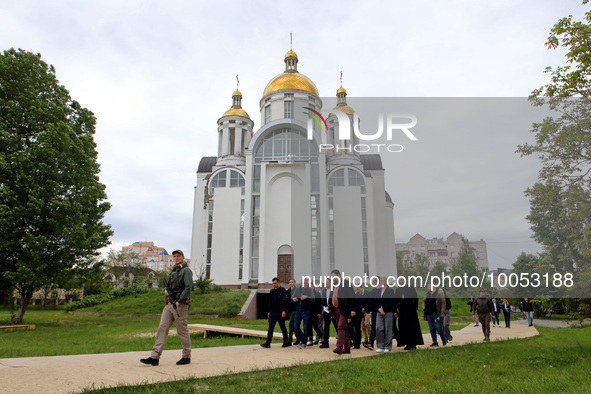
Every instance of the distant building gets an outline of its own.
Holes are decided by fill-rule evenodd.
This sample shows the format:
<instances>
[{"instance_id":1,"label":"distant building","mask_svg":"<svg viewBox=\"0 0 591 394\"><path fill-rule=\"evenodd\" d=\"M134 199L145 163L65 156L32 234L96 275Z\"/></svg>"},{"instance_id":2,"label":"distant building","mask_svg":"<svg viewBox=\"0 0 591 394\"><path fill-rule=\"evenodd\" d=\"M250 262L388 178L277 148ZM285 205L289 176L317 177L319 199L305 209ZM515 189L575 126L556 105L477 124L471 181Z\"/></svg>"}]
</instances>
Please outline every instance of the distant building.
<instances>
[{"instance_id":1,"label":"distant building","mask_svg":"<svg viewBox=\"0 0 591 394\"><path fill-rule=\"evenodd\" d=\"M131 260L128 265L136 265L145 264L149 269L157 271L164 270L168 270L172 268L174 264L172 255L163 247L154 246L154 242L135 242L129 246L125 246L121 249L125 252L131 252L136 254L140 257ZM184 259L189 263L190 263L190 259Z\"/></svg>"},{"instance_id":2,"label":"distant building","mask_svg":"<svg viewBox=\"0 0 591 394\"><path fill-rule=\"evenodd\" d=\"M438 261L443 263L449 268L457 260L463 245L463 237L459 234L454 232L444 240L443 237L437 238L427 239L419 234L414 235L407 243L395 243L396 251L402 253L403 262L413 261L418 253L425 255L429 258L429 265L431 269ZM482 238L478 241L469 241L470 246L476 259L479 269L488 270L489 266L487 252L486 243Z\"/></svg>"}]
</instances>

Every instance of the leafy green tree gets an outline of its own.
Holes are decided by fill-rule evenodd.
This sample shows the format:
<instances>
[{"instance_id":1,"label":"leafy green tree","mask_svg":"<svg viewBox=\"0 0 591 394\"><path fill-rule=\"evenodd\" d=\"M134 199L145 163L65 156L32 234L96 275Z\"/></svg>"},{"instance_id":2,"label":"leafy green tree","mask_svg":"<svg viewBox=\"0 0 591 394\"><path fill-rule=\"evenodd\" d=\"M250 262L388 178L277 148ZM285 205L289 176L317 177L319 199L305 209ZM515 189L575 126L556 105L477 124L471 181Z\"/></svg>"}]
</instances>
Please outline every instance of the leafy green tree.
<instances>
[{"instance_id":1,"label":"leafy green tree","mask_svg":"<svg viewBox=\"0 0 591 394\"><path fill-rule=\"evenodd\" d=\"M405 265L404 270L406 276L419 276L423 278L426 278L429 271L429 261L428 257L424 254L418 253L412 261Z\"/></svg>"},{"instance_id":2,"label":"leafy green tree","mask_svg":"<svg viewBox=\"0 0 591 394\"><path fill-rule=\"evenodd\" d=\"M397 250L396 253L396 271L398 274L399 275L403 275L404 273L404 256L401 251Z\"/></svg>"},{"instance_id":3,"label":"leafy green tree","mask_svg":"<svg viewBox=\"0 0 591 394\"><path fill-rule=\"evenodd\" d=\"M462 277L467 276L467 279L474 276L479 277L483 274L478 267L474 252L467 239L463 237L463 244L457 259L452 265L450 271L450 275L453 277L457 276ZM469 283L464 283L460 286L455 286L451 291L454 296L469 297L475 290L470 288Z\"/></svg>"},{"instance_id":4,"label":"leafy green tree","mask_svg":"<svg viewBox=\"0 0 591 394\"><path fill-rule=\"evenodd\" d=\"M589 40L591 36L591 10L585 13L583 21L573 21L572 15L560 19L553 27L545 45L550 49L555 50L562 47L567 49L566 58L568 64L564 66L559 66L555 68L547 67L545 72L551 74L551 83L534 90L531 97L571 97L576 96L591 97L591 48ZM581 4L587 4L589 0L583 0Z\"/></svg>"},{"instance_id":5,"label":"leafy green tree","mask_svg":"<svg viewBox=\"0 0 591 394\"><path fill-rule=\"evenodd\" d=\"M442 272L445 273L447 273L448 269L447 264L441 261L437 261L434 265L432 269L430 270L431 276L436 275L440 276Z\"/></svg>"},{"instance_id":6,"label":"leafy green tree","mask_svg":"<svg viewBox=\"0 0 591 394\"><path fill-rule=\"evenodd\" d=\"M96 119L91 112L72 99L65 87L59 84L53 67L42 61L40 55L21 50L9 49L0 56L0 275L18 291L21 301L16 323L21 323L28 304L34 292L45 287L65 283L80 269L89 266L98 249L107 245L112 231L102 220L111 205L106 201L105 186L98 181L99 168L94 137Z\"/></svg>"},{"instance_id":7,"label":"leafy green tree","mask_svg":"<svg viewBox=\"0 0 591 394\"><path fill-rule=\"evenodd\" d=\"M140 257L137 253L129 249L117 251L110 249L108 253L107 264L111 266L124 266L133 267L146 266L145 260Z\"/></svg>"},{"instance_id":8,"label":"leafy green tree","mask_svg":"<svg viewBox=\"0 0 591 394\"><path fill-rule=\"evenodd\" d=\"M542 164L537 183L525 191L530 200L531 211L527 218L534 233L534 239L542 245L549 257L546 267L556 272L570 272L575 274L575 286L570 289L572 295L588 293L589 282L583 281L591 275L591 55L591 11L586 11L583 21L574 21L572 16L560 19L551 30L546 45L549 49L566 48L566 65L554 68L548 67L545 71L551 75L551 82L533 91L529 98L535 106L547 105L556 115L533 125L532 131L535 135L535 143L519 145L518 151L522 156L537 155Z\"/></svg>"}]
</instances>

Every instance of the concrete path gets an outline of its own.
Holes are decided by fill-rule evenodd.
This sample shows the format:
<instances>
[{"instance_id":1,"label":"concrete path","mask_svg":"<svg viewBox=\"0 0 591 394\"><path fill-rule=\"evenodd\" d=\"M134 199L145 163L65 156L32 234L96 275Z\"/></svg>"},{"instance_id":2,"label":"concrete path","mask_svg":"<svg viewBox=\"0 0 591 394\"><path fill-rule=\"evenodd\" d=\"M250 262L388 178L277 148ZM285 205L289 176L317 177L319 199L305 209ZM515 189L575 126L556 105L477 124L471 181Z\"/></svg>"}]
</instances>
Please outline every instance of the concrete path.
<instances>
[{"instance_id":1,"label":"concrete path","mask_svg":"<svg viewBox=\"0 0 591 394\"><path fill-rule=\"evenodd\" d=\"M172 350L164 351L159 366L155 367L141 364L138 359L149 356L149 351L102 354L62 356L0 359L0 386L3 393L59 393L78 392L85 388L91 387L95 388L161 382L196 377L205 377L263 369L285 367L300 364L324 362L345 358L357 358L370 356L378 354L365 349L353 350L351 355L338 356L332 352L335 340L331 338L331 349L320 349L317 345L303 350L296 347L281 348L279 344L274 343L270 349L265 349L255 345L192 349L192 364L177 367L176 362L181 356L181 350ZM539 334L535 327L529 327L520 321L512 322L511 328L491 328L491 341L531 337ZM481 328L470 325L460 330L451 332L455 339L447 346L457 346L475 342L482 342L483 337ZM419 347L426 350L431 342L429 334L424 334L425 346ZM402 351L400 347L394 351Z\"/></svg>"}]
</instances>

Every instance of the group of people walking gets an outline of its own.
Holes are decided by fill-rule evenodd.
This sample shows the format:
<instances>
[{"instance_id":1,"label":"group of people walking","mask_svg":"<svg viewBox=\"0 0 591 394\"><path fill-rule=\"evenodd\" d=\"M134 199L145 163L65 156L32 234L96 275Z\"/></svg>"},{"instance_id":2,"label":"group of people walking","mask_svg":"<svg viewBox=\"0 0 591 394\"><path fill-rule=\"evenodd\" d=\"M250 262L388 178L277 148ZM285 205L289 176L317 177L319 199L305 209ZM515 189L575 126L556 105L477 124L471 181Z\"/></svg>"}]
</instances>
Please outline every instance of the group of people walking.
<instances>
[{"instance_id":1,"label":"group of people walking","mask_svg":"<svg viewBox=\"0 0 591 394\"><path fill-rule=\"evenodd\" d=\"M487 298L484 291L480 291L478 298L471 297L468 303L475 322L475 327L482 326L484 337L484 341L490 341L490 324L492 319L493 327L501 327L499 318L501 311L503 314L506 329L511 327L511 320L512 308L507 299L503 299L503 303L499 303L494 297L491 301ZM533 326L533 306L527 297L520 304L519 309L523 314L524 318L527 318L529 327Z\"/></svg>"},{"instance_id":2,"label":"group of people walking","mask_svg":"<svg viewBox=\"0 0 591 394\"><path fill-rule=\"evenodd\" d=\"M416 290L409 286L400 286L395 290L387 285L387 277L381 277L378 286L370 291L360 287L356 287L342 278L339 270L333 270L331 278L327 278L324 288L312 288L306 279L297 287L294 280L290 280L289 287L284 289L277 278L273 278L268 307L269 326L266 341L260 346L270 348L276 324L280 326L283 338L282 347L295 346L305 350L308 346L318 345L322 348L329 348L330 332L331 324L337 333L336 347L333 351L338 354L348 354L353 349L364 348L378 352L391 352L394 344L407 350L413 350L424 343L417 312L419 299ZM431 331L432 342L431 347L439 346L437 337L439 333L443 346L453 339L449 327L451 302L444 289L431 289L423 299L423 309Z\"/></svg>"}]
</instances>

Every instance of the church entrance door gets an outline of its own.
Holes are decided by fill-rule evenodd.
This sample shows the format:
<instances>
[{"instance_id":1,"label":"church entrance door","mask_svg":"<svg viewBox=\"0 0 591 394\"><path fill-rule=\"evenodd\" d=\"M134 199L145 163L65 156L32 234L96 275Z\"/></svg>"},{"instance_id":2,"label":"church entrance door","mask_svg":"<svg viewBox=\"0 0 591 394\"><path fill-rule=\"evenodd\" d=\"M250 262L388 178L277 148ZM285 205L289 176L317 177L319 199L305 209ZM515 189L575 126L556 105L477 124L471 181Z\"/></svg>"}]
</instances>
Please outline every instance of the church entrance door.
<instances>
[{"instance_id":1,"label":"church entrance door","mask_svg":"<svg viewBox=\"0 0 591 394\"><path fill-rule=\"evenodd\" d=\"M289 254L279 254L278 257L277 276L281 284L288 284L290 279L292 279L293 267L293 255Z\"/></svg>"}]
</instances>

